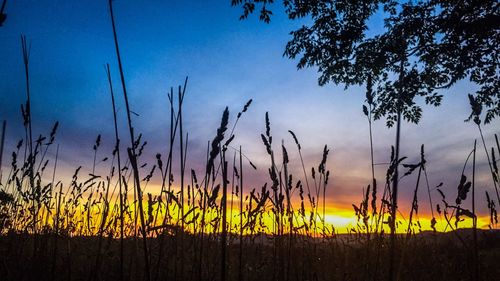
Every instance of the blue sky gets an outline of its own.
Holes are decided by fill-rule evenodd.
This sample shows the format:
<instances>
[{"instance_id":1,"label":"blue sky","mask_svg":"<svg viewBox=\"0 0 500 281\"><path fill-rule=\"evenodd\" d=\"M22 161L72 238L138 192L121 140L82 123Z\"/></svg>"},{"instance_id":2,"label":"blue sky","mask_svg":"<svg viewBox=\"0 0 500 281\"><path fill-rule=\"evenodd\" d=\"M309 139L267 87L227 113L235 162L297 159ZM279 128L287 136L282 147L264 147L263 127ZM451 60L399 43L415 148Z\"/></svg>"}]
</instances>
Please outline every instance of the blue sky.
<instances>
[{"instance_id":1,"label":"blue sky","mask_svg":"<svg viewBox=\"0 0 500 281\"><path fill-rule=\"evenodd\" d=\"M333 175L328 194L331 204L349 207L353 200L361 200L362 189L370 182L368 124L360 108L364 100L364 89L355 87L346 90L341 86L330 85L318 87L316 69L297 70L295 61L282 57L285 44L290 38L289 33L302 23L289 21L277 6L271 24L259 23L255 16L245 21L238 21L241 10L230 6L230 1L146 1L116 0L114 6L120 44L132 110L140 115L132 122L148 141L147 155L152 156L158 152L165 153L168 133L168 114L167 93L171 86L176 87L189 75L184 122L190 138L188 166L198 168L204 166L198 159L205 159L206 142L214 137L224 106L229 106L232 120L248 99L252 98L254 102L237 127L234 146L241 145L248 156L260 168L256 171L248 171L250 183L259 188L266 180L266 169L270 165L259 135L265 131L264 114L269 111L275 144L279 145L283 139L294 162L299 159L287 130L292 129L301 141L307 167L319 165L324 144L331 148L328 165ZM57 141L61 146L61 174L67 174L79 165L91 166L92 146L98 133L102 134L105 147L111 152L113 143L111 101L104 69L104 63L110 63L118 99L121 129L124 133L125 113L121 95L107 1L54 0L50 1L19 0L6 3L7 20L0 30L0 119L8 120L7 151L11 151L16 140L22 137L22 123L19 109L25 98L24 76L20 46L20 34L25 34L31 42L32 111L36 134L50 132L51 124L57 120L61 123ZM403 124L402 154L416 161L422 142L426 146L429 176L433 187L443 180L445 191L454 199L463 163L478 135L477 127L463 121L470 114L466 94L475 87L463 80L445 93L443 105L438 108L425 107L420 125ZM375 162L387 162L395 130L386 128L384 120L379 120L374 126ZM494 192L481 147L479 186L480 209L485 212L484 189ZM489 147L493 144L493 133L499 133L499 122L495 121L483 130ZM415 180L402 180L402 201L409 201ZM384 166L378 166L377 172L380 183L384 178ZM300 175L298 164L294 169ZM5 156L4 167L9 162Z\"/></svg>"}]
</instances>

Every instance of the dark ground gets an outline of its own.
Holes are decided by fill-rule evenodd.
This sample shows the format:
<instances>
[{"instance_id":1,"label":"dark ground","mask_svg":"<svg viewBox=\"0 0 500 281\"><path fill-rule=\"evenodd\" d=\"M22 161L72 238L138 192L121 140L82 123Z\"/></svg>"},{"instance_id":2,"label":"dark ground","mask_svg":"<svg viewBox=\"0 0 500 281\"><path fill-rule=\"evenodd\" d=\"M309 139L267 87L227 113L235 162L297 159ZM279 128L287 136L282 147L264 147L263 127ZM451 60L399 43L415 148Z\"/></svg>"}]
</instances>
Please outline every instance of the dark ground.
<instances>
[{"instance_id":1,"label":"dark ground","mask_svg":"<svg viewBox=\"0 0 500 281\"><path fill-rule=\"evenodd\" d=\"M325 240L300 237L294 237L290 244L289 237L275 238L263 235L258 237L245 237L242 256L242 269L240 273L240 250L238 237L231 237L228 248L227 280L280 280L387 280L389 239L374 236L368 241L365 235L339 235ZM8 234L0 237L0 280L10 281L35 280L120 280L120 270L119 239L104 237L101 242L101 254L97 262L99 241L98 237L67 237L48 234L42 235ZM405 236L399 236L397 242L399 251L397 256L398 280L474 280L474 267L472 230L462 229L457 232L441 233L426 232L413 236L407 240ZM200 259L201 238L180 234L148 239L151 280L221 280L220 245L218 237L209 235L204 237L201 264ZM500 231L482 231L478 232L478 268L479 280L500 280ZM125 239L123 280L146 280L144 273L144 258L141 239Z\"/></svg>"}]
</instances>

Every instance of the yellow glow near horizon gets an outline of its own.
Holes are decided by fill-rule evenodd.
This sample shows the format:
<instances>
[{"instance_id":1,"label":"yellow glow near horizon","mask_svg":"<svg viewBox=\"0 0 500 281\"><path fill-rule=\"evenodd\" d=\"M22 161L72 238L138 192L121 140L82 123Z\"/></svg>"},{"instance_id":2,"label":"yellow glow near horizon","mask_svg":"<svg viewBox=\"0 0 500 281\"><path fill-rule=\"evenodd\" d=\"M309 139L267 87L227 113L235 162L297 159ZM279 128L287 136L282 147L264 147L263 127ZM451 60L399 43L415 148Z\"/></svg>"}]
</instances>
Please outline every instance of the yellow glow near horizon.
<instances>
[{"instance_id":1,"label":"yellow glow near horizon","mask_svg":"<svg viewBox=\"0 0 500 281\"><path fill-rule=\"evenodd\" d=\"M186 195L182 212L174 201L169 206L170 219L164 220L166 212L164 205L158 210L158 202L152 196L152 207L143 195L144 215L148 229L154 229L159 230L171 227L178 227L183 224L186 231L193 233L199 233L202 226L205 233L218 232L222 230L221 214L218 208L209 208L204 212L197 206L193 207L192 202L188 204ZM356 215L351 206L347 208L333 204L327 205L323 219L323 208L318 208L316 214L311 218L311 209L306 202L304 216L297 211L301 201L294 200L292 204L295 210L292 216L293 231L298 234L318 236L326 235L367 232L366 226ZM73 227L78 235L97 235L101 223L104 206L102 201L88 209L83 208L85 202L81 201L79 205L74 207L74 216L66 212L61 206L61 220L60 228ZM278 234L277 218L269 201L265 205L261 213L252 220L248 218L248 199L244 203L244 212L243 216L244 234L255 234L259 233ZM240 220L239 199L233 196L233 202L228 197L227 208L227 228L229 232L237 234L241 231ZM137 211L138 204L134 203L134 197L129 192L127 212L125 216L125 225L128 235L135 233L134 228L141 226ZM115 194L110 196L107 222L114 218L115 224L110 226L109 232L116 236L118 232L118 208ZM417 233L421 231L432 231L430 215L413 216L412 232ZM455 230L455 219L452 215L447 223L442 214L436 214L435 231L444 232ZM377 227L377 219L368 218L368 232L381 231L390 233L386 215ZM408 229L407 214L398 214L396 233L406 233ZM43 207L40 212L41 222L45 221L49 226L54 224L54 209L51 216ZM282 226L281 233L290 233L290 218L285 211L281 216ZM486 216L478 216L477 227L481 229L488 229L490 217ZM458 223L458 228L471 228L473 224L472 219L468 218ZM220 193L215 202L220 207ZM184 216L184 220L179 219L183 210ZM150 235L154 236L156 232L151 230ZM174 194L179 190L172 188ZM253 228L248 226L253 221Z\"/></svg>"},{"instance_id":2,"label":"yellow glow near horizon","mask_svg":"<svg viewBox=\"0 0 500 281\"><path fill-rule=\"evenodd\" d=\"M327 230L326 235L366 232L366 229L362 221L355 216L354 211L338 208L329 208L325 214L325 226ZM314 222L310 222L310 210L306 210L306 217L302 218L296 211L293 215L293 224L294 228L300 228L295 230L299 234L306 234L302 229L306 223L309 228L309 233L315 233L318 237L322 235L323 231L323 221L321 213L317 215ZM254 229L245 228L244 234L255 234L259 233L276 234L276 216L268 209L258 218ZM185 230L192 233L200 231L201 225L202 212L199 208L191 211L191 208L185 208ZM221 214L212 209L205 213L204 233L211 233L215 231L214 227L217 227L217 232L221 232ZM240 232L240 216L238 207L231 209L227 208L227 228L229 232L236 234ZM419 219L415 218L413 222L412 232L417 233L424 231L432 231L430 217L422 216ZM455 229L455 217L449 218L449 223L442 217L436 217L436 223L435 227L438 232L448 232ZM173 219L167 223L171 226L180 226L179 214L180 210L174 207L169 210ZM398 220L396 231L398 233L407 233L408 227L408 223L405 219L400 217ZM483 216L478 218L476 226L480 229L488 229L489 217ZM458 224L458 228L472 228L473 224L472 219L465 219ZM283 216L284 226L283 233L289 233L288 216ZM390 232L389 226L385 223L381 222L378 231L383 229L386 234ZM163 210L159 215L156 225L151 225L150 227L160 226L164 216ZM373 232L375 228L375 220L369 219L370 232ZM243 217L243 223L245 226L248 222L248 215L246 212ZM145 200L145 217L148 221L148 206ZM97 227L99 221L94 221L93 225ZM129 230L132 222L130 220L125 224L129 224ZM115 216L118 214L110 212L110 216ZM76 220L85 223L85 217L81 220ZM98 220L99 216L94 216L94 220ZM134 209L130 210L133 218ZM153 214L158 210L154 207ZM136 225L140 226L139 218ZM383 220L388 220L386 216ZM218 220L215 224L213 220ZM416 223L420 221L420 226Z\"/></svg>"}]
</instances>

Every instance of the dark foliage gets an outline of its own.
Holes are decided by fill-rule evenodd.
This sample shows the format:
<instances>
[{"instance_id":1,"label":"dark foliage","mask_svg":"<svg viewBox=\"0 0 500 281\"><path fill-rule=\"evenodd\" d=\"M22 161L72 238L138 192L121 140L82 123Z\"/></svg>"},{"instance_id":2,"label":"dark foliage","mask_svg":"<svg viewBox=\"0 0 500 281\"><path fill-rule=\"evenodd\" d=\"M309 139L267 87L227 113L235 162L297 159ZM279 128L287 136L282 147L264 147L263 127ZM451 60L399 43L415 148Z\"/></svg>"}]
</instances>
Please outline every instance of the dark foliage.
<instances>
[{"instance_id":1,"label":"dark foliage","mask_svg":"<svg viewBox=\"0 0 500 281\"><path fill-rule=\"evenodd\" d=\"M284 0L283 5L289 18L293 20L303 18L312 19L311 23L291 32L292 38L286 46L284 56L298 60L298 68L318 66L320 86L330 82L350 86L364 83L371 76L376 84L375 91L377 98L374 114L375 119L386 116L388 127L394 124L398 107L402 107L403 118L411 122L417 123L421 117L422 110L415 100L416 96L421 98L429 105L440 106L442 96L436 90L450 87L462 79L468 79L478 86L478 90L474 93L478 102L488 109L485 114L485 124L500 115L500 89L498 50L500 43L500 4L496 1L446 1L442 0L424 1L369 0L359 1L335 0L321 1ZM260 19L269 23L272 12L268 7L275 1L263 0L233 0L231 5L243 7L242 19L246 18L256 10L260 10ZM383 31L374 35L368 27L368 22L374 16L383 16L385 25ZM399 74L403 74L401 81L397 78Z\"/></svg>"}]
</instances>

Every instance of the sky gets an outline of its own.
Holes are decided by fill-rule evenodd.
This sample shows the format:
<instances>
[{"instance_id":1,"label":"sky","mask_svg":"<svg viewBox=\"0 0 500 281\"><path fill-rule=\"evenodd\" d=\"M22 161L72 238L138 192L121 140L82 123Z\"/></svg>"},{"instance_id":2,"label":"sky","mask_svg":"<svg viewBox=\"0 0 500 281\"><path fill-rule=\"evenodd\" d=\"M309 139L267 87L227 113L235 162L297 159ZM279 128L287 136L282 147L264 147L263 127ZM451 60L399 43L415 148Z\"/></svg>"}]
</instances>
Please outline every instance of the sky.
<instances>
[{"instance_id":1,"label":"sky","mask_svg":"<svg viewBox=\"0 0 500 281\"><path fill-rule=\"evenodd\" d=\"M332 175L327 192L327 202L331 209L351 209L351 203L360 203L363 190L371 181L368 124L361 110L365 95L362 86L346 89L341 85L317 86L317 69L296 70L297 62L282 56L286 42L291 39L289 33L305 22L289 21L277 5L270 25L259 22L256 16L240 22L241 10L230 6L230 1L149 1L115 0L114 5L116 21L131 108L138 116L133 115L133 124L149 143L143 160L152 162L156 153L165 154L168 142L169 116L167 94L173 86L175 90L189 76L184 107L184 125L189 137L187 166L203 171L207 142L214 138L224 107L229 107L231 128L237 113L250 98L253 103L237 124L233 146L242 146L245 154L259 168L255 172L248 166L246 172L249 185L258 189L269 179L266 175L270 162L259 135L265 132L265 113L269 112L275 148L279 152L281 141L288 149L293 173L302 175L297 151L288 130L293 130L301 143L306 167L318 166L325 144L330 150L327 166ZM26 35L31 44L30 65L32 108L35 135L48 134L55 120L61 122L56 142L60 145L59 176L68 179L73 170L82 164L89 173L93 155L92 147L98 134L103 136L102 157L109 155L114 145L113 119L109 90L104 65L109 62L117 96L120 131L125 134L125 109L119 86L119 79L107 1L54 0L50 1L20 0L8 1L5 12L9 16L0 31L0 120L7 120L6 152L11 151L23 134L20 106L26 99L24 74L20 44L20 34ZM407 156L410 163L418 162L421 143L426 147L427 167L431 187L443 182L443 191L454 199L464 162L479 134L474 124L463 122L469 116L469 105L466 94L474 90L474 85L463 80L444 92L444 101L439 108L423 106L424 114L419 125L403 123L401 156ZM396 132L386 127L383 119L373 123L375 163L387 163ZM478 150L478 203L480 212L487 213L484 189L493 196L494 192L483 147ZM408 210L416 179L410 177L401 181L400 202L401 210ZM498 120L483 128L487 147L494 146L494 133L499 133ZM379 182L384 182L386 165L377 165L376 172ZM10 153L4 153L3 170L8 170ZM371 20L370 30L376 32L380 19ZM421 214L429 213L429 207L420 208ZM48 156L53 157L55 151L51 149ZM420 197L426 196L422 187ZM436 202L439 195L433 191Z\"/></svg>"}]
</instances>

